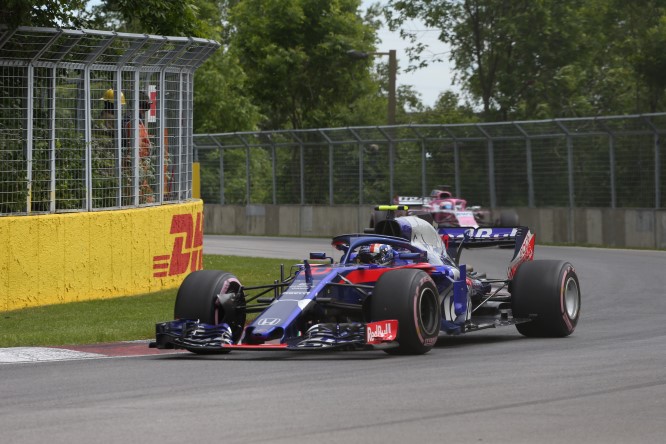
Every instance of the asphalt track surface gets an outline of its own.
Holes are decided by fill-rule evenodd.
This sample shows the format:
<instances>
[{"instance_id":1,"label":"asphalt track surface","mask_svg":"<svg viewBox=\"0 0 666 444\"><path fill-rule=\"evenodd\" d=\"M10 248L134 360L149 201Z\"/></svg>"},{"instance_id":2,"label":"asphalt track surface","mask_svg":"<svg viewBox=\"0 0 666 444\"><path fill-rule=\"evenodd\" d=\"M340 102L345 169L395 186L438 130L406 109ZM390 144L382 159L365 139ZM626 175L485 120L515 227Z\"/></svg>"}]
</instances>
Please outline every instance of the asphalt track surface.
<instances>
[{"instance_id":1,"label":"asphalt track surface","mask_svg":"<svg viewBox=\"0 0 666 444\"><path fill-rule=\"evenodd\" d=\"M0 443L126 442L161 443L215 442L224 443L440 443L449 442L524 443L665 443L666 424L666 252L537 246L536 257L569 259L578 271L582 289L582 316L574 335L563 339L526 339L511 326L441 339L431 353L416 357L392 357L381 352L295 353L273 352L233 352L227 355L197 356L188 353L0 365ZM310 250L326 251L328 241L206 236L203 246L206 253L302 257ZM503 273L509 250L489 249L463 255L477 269Z\"/></svg>"}]
</instances>

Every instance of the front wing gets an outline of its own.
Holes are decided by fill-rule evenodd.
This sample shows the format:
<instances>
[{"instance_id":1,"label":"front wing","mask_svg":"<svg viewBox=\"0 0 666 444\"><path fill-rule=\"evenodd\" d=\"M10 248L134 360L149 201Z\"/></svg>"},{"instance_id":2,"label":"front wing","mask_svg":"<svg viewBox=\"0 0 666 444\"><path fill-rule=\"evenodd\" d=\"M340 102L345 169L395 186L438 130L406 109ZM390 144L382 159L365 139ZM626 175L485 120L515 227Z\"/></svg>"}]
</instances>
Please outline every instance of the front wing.
<instances>
[{"instance_id":1,"label":"front wing","mask_svg":"<svg viewBox=\"0 0 666 444\"><path fill-rule=\"evenodd\" d=\"M211 325L192 320L175 320L168 322L156 324L156 341L149 344L150 348L167 349L186 349L192 351L251 350L287 350L291 351L324 350L343 350L347 351L362 350L381 350L396 347L400 344L396 341L398 330L398 320L389 320L367 323L356 322L350 323L324 323L313 325L304 335L260 344L233 343L231 328L226 324Z\"/></svg>"}]
</instances>

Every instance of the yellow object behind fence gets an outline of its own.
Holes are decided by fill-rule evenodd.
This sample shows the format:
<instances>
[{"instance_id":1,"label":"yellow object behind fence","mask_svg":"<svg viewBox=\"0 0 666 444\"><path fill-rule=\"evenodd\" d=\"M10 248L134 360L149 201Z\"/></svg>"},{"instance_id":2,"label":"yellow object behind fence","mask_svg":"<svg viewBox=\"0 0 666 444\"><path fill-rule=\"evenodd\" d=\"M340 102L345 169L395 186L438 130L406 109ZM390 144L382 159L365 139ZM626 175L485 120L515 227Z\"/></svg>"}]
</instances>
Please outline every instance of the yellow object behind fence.
<instances>
[{"instance_id":1,"label":"yellow object behind fence","mask_svg":"<svg viewBox=\"0 0 666 444\"><path fill-rule=\"evenodd\" d=\"M200 171L200 162L193 162L192 167L192 197L196 199L200 199L201 195L200 188L201 190Z\"/></svg>"}]
</instances>

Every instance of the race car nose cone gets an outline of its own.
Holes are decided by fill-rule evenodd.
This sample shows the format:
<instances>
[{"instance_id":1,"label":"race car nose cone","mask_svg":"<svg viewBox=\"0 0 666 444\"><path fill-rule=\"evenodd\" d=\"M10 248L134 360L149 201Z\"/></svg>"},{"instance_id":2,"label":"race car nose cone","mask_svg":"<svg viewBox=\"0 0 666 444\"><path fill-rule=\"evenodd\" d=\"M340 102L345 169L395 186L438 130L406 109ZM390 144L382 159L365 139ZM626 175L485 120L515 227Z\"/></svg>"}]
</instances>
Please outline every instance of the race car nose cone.
<instances>
[{"instance_id":1,"label":"race car nose cone","mask_svg":"<svg viewBox=\"0 0 666 444\"><path fill-rule=\"evenodd\" d=\"M249 331L246 336L246 340L254 344L258 344L266 342L277 339L281 339L284 335L284 331L283 328L274 326L258 326Z\"/></svg>"}]
</instances>

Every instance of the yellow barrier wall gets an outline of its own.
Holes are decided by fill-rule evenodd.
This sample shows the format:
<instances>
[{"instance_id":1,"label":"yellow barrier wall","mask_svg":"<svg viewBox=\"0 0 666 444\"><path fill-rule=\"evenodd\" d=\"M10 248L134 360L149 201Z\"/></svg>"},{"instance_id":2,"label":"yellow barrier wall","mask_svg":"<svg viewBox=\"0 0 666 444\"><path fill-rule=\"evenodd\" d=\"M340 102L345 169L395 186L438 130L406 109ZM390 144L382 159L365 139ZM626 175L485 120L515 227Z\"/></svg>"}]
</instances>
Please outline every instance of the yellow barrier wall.
<instances>
[{"instance_id":1,"label":"yellow barrier wall","mask_svg":"<svg viewBox=\"0 0 666 444\"><path fill-rule=\"evenodd\" d=\"M202 268L203 222L203 202L198 200L187 203L126 210L11 217L0 217L0 245L4 247L0 257L0 312L33 306L134 295L178 287L188 273Z\"/></svg>"}]
</instances>

